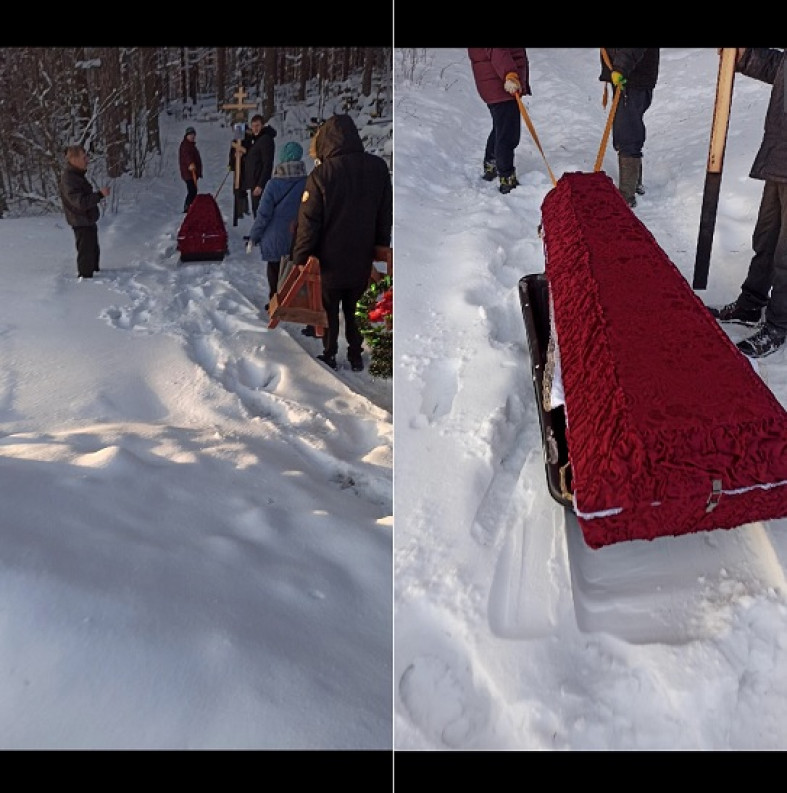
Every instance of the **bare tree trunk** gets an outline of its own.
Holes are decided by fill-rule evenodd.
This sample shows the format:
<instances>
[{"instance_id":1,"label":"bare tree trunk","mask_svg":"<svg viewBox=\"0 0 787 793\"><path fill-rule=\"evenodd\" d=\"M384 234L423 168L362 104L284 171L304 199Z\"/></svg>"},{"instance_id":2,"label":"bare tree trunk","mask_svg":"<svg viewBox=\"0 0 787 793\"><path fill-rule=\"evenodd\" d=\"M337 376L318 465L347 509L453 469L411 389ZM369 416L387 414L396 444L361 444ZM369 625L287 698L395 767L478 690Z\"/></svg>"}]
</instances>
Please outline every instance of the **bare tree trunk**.
<instances>
[{"instance_id":1,"label":"bare tree trunk","mask_svg":"<svg viewBox=\"0 0 787 793\"><path fill-rule=\"evenodd\" d=\"M326 110L326 75L328 64L328 59L326 49L320 49L317 54L316 72L318 91L318 105L319 117L323 118L327 115Z\"/></svg>"},{"instance_id":2,"label":"bare tree trunk","mask_svg":"<svg viewBox=\"0 0 787 793\"><path fill-rule=\"evenodd\" d=\"M146 153L154 152L161 154L162 150L161 143L159 122L162 103L162 95L161 72L157 67L159 52L154 48L142 48L140 62L143 75L144 105L146 112L146 144L145 149Z\"/></svg>"},{"instance_id":3,"label":"bare tree trunk","mask_svg":"<svg viewBox=\"0 0 787 793\"><path fill-rule=\"evenodd\" d=\"M337 77L340 81L344 82L348 79L350 72L350 65L352 57L353 48L349 47L344 47L346 48L337 49L336 54L337 69L336 73Z\"/></svg>"},{"instance_id":4,"label":"bare tree trunk","mask_svg":"<svg viewBox=\"0 0 787 793\"><path fill-rule=\"evenodd\" d=\"M275 70L277 55L277 48L273 47L266 47L264 50L264 99L263 114L266 119L270 118L274 115L275 109Z\"/></svg>"},{"instance_id":5,"label":"bare tree trunk","mask_svg":"<svg viewBox=\"0 0 787 793\"><path fill-rule=\"evenodd\" d=\"M187 104L188 98L188 64L187 59L188 53L187 48L181 46L180 51L181 72L180 70L181 96L181 100L184 106Z\"/></svg>"},{"instance_id":6,"label":"bare tree trunk","mask_svg":"<svg viewBox=\"0 0 787 793\"><path fill-rule=\"evenodd\" d=\"M310 59L309 52L309 48L305 47L301 49L300 62L300 66L298 76L298 89L297 100L301 102L305 101L306 95L306 88L308 77L309 63Z\"/></svg>"},{"instance_id":7,"label":"bare tree trunk","mask_svg":"<svg viewBox=\"0 0 787 793\"><path fill-rule=\"evenodd\" d=\"M366 97L370 96L372 89L372 79L374 70L375 56L375 49L367 46L364 50L364 65L362 79L361 93Z\"/></svg>"},{"instance_id":8,"label":"bare tree trunk","mask_svg":"<svg viewBox=\"0 0 787 793\"><path fill-rule=\"evenodd\" d=\"M187 62L188 74L188 92L193 107L197 107L198 99L199 69L198 52L193 49L189 49Z\"/></svg>"},{"instance_id":9,"label":"bare tree trunk","mask_svg":"<svg viewBox=\"0 0 787 793\"><path fill-rule=\"evenodd\" d=\"M106 166L108 175L112 178L120 176L125 170L126 161L124 125L127 120L122 90L123 82L121 74L121 58L124 54L120 48L100 48L99 55L102 64L99 73L98 114L99 120L99 136L103 139L106 156Z\"/></svg>"},{"instance_id":10,"label":"bare tree trunk","mask_svg":"<svg viewBox=\"0 0 787 793\"><path fill-rule=\"evenodd\" d=\"M226 72L227 74L226 63L227 60L225 47L217 47L216 52L216 73L215 84L217 104L217 110L220 110L224 100L226 89Z\"/></svg>"}]
</instances>

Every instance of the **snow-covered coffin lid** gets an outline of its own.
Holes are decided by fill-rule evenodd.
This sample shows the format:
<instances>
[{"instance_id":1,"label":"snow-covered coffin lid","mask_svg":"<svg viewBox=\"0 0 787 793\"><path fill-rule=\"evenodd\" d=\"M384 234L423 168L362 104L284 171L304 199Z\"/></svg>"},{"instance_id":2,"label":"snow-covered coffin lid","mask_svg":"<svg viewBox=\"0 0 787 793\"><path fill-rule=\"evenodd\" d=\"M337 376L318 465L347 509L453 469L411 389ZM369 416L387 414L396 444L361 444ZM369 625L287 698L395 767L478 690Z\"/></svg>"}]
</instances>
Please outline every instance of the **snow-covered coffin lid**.
<instances>
[{"instance_id":1,"label":"snow-covered coffin lid","mask_svg":"<svg viewBox=\"0 0 787 793\"><path fill-rule=\"evenodd\" d=\"M546 273L554 308L554 324L560 351L574 507L587 544L595 548L621 541L727 528L787 516L787 413L747 360L733 344L650 233L629 208L610 178L604 173L565 173L541 204Z\"/></svg>"}]
</instances>

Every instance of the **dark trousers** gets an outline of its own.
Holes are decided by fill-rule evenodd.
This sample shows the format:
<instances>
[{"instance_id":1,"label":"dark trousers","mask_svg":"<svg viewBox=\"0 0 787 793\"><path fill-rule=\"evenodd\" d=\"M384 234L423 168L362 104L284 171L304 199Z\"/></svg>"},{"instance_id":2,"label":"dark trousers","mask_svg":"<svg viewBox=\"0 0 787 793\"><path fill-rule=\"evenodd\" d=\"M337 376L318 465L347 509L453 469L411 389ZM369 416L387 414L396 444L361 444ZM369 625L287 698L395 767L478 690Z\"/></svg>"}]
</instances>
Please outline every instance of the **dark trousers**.
<instances>
[{"instance_id":1,"label":"dark trousers","mask_svg":"<svg viewBox=\"0 0 787 793\"><path fill-rule=\"evenodd\" d=\"M267 277L269 288L269 301L277 291L280 268L280 260L267 262Z\"/></svg>"},{"instance_id":2,"label":"dark trousers","mask_svg":"<svg viewBox=\"0 0 787 793\"><path fill-rule=\"evenodd\" d=\"M99 264L100 252L97 225L87 226L73 227L76 243L78 276L92 279L94 272L99 270Z\"/></svg>"},{"instance_id":3,"label":"dark trousers","mask_svg":"<svg viewBox=\"0 0 787 793\"><path fill-rule=\"evenodd\" d=\"M363 337L356 322L355 313L358 302L366 291L368 284L364 284L358 288L346 289L333 289L322 287L322 301L327 317L328 324L327 331L323 338L324 354L335 356L338 351L338 341L340 322L340 307L343 313L345 325L345 335L348 345L348 357L352 358L361 356Z\"/></svg>"},{"instance_id":4,"label":"dark trousers","mask_svg":"<svg viewBox=\"0 0 787 793\"><path fill-rule=\"evenodd\" d=\"M750 264L747 276L741 288L739 303L743 308L766 307L766 321L783 330L787 330L787 183L766 181L752 238L753 257Z\"/></svg>"},{"instance_id":5,"label":"dark trousers","mask_svg":"<svg viewBox=\"0 0 787 793\"><path fill-rule=\"evenodd\" d=\"M521 128L520 114L517 102L513 100L487 105L492 118L492 129L487 139L484 158L488 162L494 162L499 175L505 177L511 176L515 172L514 161L514 151L520 142Z\"/></svg>"},{"instance_id":6,"label":"dark trousers","mask_svg":"<svg viewBox=\"0 0 787 793\"><path fill-rule=\"evenodd\" d=\"M644 115L652 101L653 89L643 88L627 88L621 92L612 127L612 139L613 149L624 157L641 158L646 136L646 130L644 122Z\"/></svg>"},{"instance_id":7,"label":"dark trousers","mask_svg":"<svg viewBox=\"0 0 787 793\"><path fill-rule=\"evenodd\" d=\"M187 193L184 205L184 212L187 212L191 204L196 197L198 192L197 185L193 180L184 181L186 185Z\"/></svg>"},{"instance_id":8,"label":"dark trousers","mask_svg":"<svg viewBox=\"0 0 787 793\"><path fill-rule=\"evenodd\" d=\"M251 196L251 212L252 218L256 218L258 208L262 197L262 192L259 196L255 196L252 191Z\"/></svg>"},{"instance_id":9,"label":"dark trousers","mask_svg":"<svg viewBox=\"0 0 787 793\"><path fill-rule=\"evenodd\" d=\"M248 191L243 189L235 190L235 198L237 209L237 213L239 217L247 214L249 210Z\"/></svg>"}]
</instances>

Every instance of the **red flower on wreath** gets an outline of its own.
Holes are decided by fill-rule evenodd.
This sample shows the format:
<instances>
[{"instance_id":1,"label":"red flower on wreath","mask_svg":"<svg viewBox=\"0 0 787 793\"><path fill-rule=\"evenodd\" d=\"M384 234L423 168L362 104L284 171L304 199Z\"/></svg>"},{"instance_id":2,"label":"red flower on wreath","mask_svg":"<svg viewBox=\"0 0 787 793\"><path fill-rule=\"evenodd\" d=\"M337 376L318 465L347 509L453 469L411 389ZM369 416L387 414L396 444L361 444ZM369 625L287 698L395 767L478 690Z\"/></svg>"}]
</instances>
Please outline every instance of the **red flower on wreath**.
<instances>
[{"instance_id":1,"label":"red flower on wreath","mask_svg":"<svg viewBox=\"0 0 787 793\"><path fill-rule=\"evenodd\" d=\"M393 302L393 283L390 274L371 284L356 307L356 319L360 330L370 348L372 359L369 371L372 376L387 378L392 377Z\"/></svg>"},{"instance_id":2,"label":"red flower on wreath","mask_svg":"<svg viewBox=\"0 0 787 793\"><path fill-rule=\"evenodd\" d=\"M377 296L375 305L368 313L368 318L371 323L383 323L389 325L389 318L392 319L393 309L393 288L391 287L381 294Z\"/></svg>"}]
</instances>

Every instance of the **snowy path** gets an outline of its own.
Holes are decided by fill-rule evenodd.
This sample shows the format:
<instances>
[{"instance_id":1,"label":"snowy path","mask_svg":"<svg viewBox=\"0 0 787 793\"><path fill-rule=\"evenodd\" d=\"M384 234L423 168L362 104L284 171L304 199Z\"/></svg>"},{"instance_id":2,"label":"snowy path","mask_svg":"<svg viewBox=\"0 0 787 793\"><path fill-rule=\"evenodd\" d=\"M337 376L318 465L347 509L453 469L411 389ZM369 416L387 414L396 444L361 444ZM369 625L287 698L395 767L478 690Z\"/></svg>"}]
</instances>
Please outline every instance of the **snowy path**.
<instances>
[{"instance_id":1,"label":"snowy path","mask_svg":"<svg viewBox=\"0 0 787 793\"><path fill-rule=\"evenodd\" d=\"M2 567L3 603L24 605L3 610L4 651L0 654L0 673L7 682L0 728L4 748L269 748L386 749L392 744L391 683L391 583L393 429L391 382L372 382L367 372L340 377L324 367L294 336L300 326L268 328L263 306L264 267L242 249L246 225L231 229L231 253L223 262L180 264L176 244L184 189L175 175L146 183L118 182L112 190L118 211L110 207L99 223L101 271L92 281L77 281L73 235L60 216L2 221L13 230L3 252L5 309L0 324L0 464L4 503ZM202 156L224 162L226 130L200 124Z\"/></svg>"}]
</instances>

